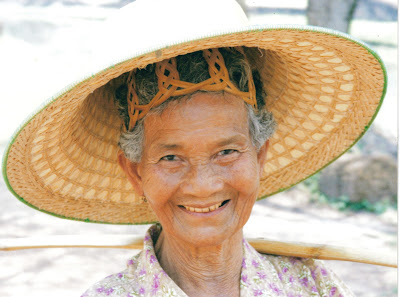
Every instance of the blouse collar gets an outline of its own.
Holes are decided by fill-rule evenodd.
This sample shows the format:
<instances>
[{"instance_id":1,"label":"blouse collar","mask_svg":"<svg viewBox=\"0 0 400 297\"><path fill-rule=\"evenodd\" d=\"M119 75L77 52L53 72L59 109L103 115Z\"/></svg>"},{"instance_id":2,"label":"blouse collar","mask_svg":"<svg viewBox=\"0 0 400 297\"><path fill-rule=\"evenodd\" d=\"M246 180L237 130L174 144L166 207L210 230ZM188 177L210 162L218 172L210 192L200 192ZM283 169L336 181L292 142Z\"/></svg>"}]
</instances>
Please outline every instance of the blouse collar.
<instances>
[{"instance_id":1,"label":"blouse collar","mask_svg":"<svg viewBox=\"0 0 400 297\"><path fill-rule=\"evenodd\" d=\"M139 294L143 296L159 295L175 297L188 297L167 274L162 268L159 263L155 253L154 244L157 240L162 230L161 225L157 224L151 227L147 232L144 239L144 246L143 250L138 256L128 261L128 276L136 278L140 285ZM267 269L266 265L272 265L261 255L244 239L243 242L243 255L240 284L240 296L282 296L283 290L279 283L279 277L274 269Z\"/></svg>"}]
</instances>

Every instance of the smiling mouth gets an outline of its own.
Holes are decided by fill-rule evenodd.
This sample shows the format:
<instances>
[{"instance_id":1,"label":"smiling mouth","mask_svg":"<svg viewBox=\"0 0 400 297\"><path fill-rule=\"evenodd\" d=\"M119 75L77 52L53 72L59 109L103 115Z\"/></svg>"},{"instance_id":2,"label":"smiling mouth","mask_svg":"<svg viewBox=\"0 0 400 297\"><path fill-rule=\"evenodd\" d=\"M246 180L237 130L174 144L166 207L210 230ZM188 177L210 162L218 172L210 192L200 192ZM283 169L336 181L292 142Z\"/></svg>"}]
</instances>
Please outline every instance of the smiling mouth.
<instances>
[{"instance_id":1,"label":"smiling mouth","mask_svg":"<svg viewBox=\"0 0 400 297\"><path fill-rule=\"evenodd\" d=\"M200 213L206 213L214 211L218 209L223 206L229 202L229 200L225 200L225 201L218 203L209 207L203 208L196 208L183 205L179 205L179 207L184 208L189 211L191 212Z\"/></svg>"}]
</instances>

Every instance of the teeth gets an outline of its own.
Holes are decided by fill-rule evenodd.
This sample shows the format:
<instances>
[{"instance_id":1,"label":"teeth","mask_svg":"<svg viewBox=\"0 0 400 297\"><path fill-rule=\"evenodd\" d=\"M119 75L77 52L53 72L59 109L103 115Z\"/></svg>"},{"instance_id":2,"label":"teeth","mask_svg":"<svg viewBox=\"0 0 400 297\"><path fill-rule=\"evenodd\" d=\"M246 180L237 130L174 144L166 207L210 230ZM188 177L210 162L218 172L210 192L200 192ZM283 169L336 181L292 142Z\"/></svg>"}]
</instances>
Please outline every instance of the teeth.
<instances>
[{"instance_id":1,"label":"teeth","mask_svg":"<svg viewBox=\"0 0 400 297\"><path fill-rule=\"evenodd\" d=\"M214 205L210 207L204 208L196 208L185 206L183 207L187 210L192 211L190 212L205 213L210 212L215 210L219 208L222 204L222 202L219 203Z\"/></svg>"}]
</instances>

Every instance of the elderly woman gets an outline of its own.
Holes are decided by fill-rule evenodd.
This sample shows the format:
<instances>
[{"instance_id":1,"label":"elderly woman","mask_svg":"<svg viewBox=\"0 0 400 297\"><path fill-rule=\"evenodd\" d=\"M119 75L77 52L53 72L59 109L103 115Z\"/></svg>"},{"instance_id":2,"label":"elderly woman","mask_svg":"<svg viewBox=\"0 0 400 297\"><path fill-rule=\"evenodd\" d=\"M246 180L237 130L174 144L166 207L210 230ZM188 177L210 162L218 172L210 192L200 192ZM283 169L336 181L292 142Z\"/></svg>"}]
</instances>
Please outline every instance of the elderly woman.
<instances>
[{"instance_id":1,"label":"elderly woman","mask_svg":"<svg viewBox=\"0 0 400 297\"><path fill-rule=\"evenodd\" d=\"M259 254L243 237L243 230L256 200L291 186L314 173L339 156L365 131L383 97L385 73L379 58L364 45L338 33L314 28L244 28L227 33L215 33L199 39L161 46L112 65L76 84L47 105L18 132L8 150L5 165L10 188L22 201L35 208L61 217L94 222L121 223L137 223L159 222L150 228L145 237L143 251L130 259L126 270L108 277L91 287L84 296L353 296L347 287L319 260ZM180 15L190 16L187 21L188 26L199 23L202 17L201 9L205 7L210 20L222 15L222 10L208 8L219 6L211 1L192 3L173 1L156 2L158 6L153 14L167 15L174 20ZM137 1L118 18L116 23L133 26L131 22L148 10L152 1ZM220 0L231 25L241 18L235 2ZM135 40L116 47L116 51L139 42ZM236 8L231 14L226 8L231 6ZM165 28L159 28L161 39Z\"/></svg>"}]
</instances>

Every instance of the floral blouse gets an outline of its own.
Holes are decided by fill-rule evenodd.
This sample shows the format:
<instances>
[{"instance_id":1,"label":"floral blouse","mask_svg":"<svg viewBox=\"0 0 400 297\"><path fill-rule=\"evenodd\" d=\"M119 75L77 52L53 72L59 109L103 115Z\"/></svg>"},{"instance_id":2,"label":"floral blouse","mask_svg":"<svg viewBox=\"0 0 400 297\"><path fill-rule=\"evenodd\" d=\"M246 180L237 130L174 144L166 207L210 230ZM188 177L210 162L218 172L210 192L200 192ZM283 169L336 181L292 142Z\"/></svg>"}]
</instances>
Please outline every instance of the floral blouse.
<instances>
[{"instance_id":1,"label":"floral blouse","mask_svg":"<svg viewBox=\"0 0 400 297\"><path fill-rule=\"evenodd\" d=\"M240 285L240 296L261 296L269 297L276 296L299 297L313 296L336 297L343 297L354 296L338 277L327 268L319 260L271 255L261 255L245 240L243 240L243 256ZM161 231L161 225L153 225L148 231L144 239L144 250L127 261L127 269L119 273L111 275L92 286L80 297L105 296L116 297L151 296L180 297L187 296L164 271L160 265L155 254L154 245Z\"/></svg>"}]
</instances>

